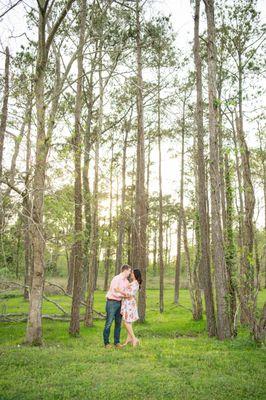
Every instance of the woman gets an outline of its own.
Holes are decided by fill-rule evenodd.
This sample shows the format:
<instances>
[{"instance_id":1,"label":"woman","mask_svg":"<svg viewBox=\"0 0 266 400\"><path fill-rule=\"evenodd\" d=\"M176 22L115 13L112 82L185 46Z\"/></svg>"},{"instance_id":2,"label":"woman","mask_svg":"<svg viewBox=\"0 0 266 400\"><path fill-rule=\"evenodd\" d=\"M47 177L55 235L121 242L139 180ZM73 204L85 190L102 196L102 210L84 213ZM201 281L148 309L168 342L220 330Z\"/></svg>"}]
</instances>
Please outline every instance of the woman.
<instances>
[{"instance_id":1,"label":"woman","mask_svg":"<svg viewBox=\"0 0 266 400\"><path fill-rule=\"evenodd\" d=\"M139 269L134 269L129 277L131 282L126 290L122 291L117 288L116 290L126 297L122 299L121 312L126 329L128 334L125 343L122 345L125 346L130 342L134 347L139 345L139 341L136 337L133 330L132 323L139 319L137 305L136 297L137 293L140 288L142 282L141 273Z\"/></svg>"}]
</instances>

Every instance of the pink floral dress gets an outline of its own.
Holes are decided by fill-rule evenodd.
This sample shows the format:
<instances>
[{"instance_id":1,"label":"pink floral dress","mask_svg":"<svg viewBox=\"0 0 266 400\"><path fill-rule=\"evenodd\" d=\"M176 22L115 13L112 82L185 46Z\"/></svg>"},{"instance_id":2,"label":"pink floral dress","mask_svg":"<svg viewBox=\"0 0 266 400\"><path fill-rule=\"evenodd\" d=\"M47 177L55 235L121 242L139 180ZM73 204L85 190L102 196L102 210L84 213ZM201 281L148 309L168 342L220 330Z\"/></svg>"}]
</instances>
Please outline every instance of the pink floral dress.
<instances>
[{"instance_id":1,"label":"pink floral dress","mask_svg":"<svg viewBox=\"0 0 266 400\"><path fill-rule=\"evenodd\" d=\"M123 317L123 321L124 320L129 323L133 322L139 319L138 310L137 306L136 295L139 289L139 285L137 281L133 281L125 291L126 294L132 296L132 298L131 299L127 298L123 298L122 300L121 309L121 313Z\"/></svg>"}]
</instances>

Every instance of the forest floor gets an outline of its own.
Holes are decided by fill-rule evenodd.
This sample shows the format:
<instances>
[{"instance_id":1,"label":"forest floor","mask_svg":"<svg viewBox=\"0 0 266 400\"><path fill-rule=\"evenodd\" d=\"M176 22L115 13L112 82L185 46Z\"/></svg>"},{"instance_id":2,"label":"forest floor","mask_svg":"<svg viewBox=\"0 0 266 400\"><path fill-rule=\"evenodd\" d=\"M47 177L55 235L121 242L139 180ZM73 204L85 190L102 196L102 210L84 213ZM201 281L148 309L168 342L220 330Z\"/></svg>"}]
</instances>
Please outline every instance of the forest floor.
<instances>
[{"instance_id":1,"label":"forest floor","mask_svg":"<svg viewBox=\"0 0 266 400\"><path fill-rule=\"evenodd\" d=\"M190 307L189 292L181 289L180 304L186 308L173 305L173 290L165 290L165 311L162 315L158 311L158 290L147 290L147 321L143 324L135 324L136 335L141 339L141 345L136 348L129 347L121 349L104 349L102 341L103 320L96 320L93 328L85 328L81 322L81 333L79 338L71 338L68 334L68 323L43 320L44 346L31 348L23 345L26 323L0 323L0 400L7 400L97 400L127 400L136 399L153 400L158 399L207 400L238 400L265 399L266 388L265 371L266 356L265 347L260 348L250 339L248 329L241 328L236 339L222 342L207 336L204 321L193 322ZM28 305L18 292L13 292L13 296L0 295L0 313L27 312ZM105 303L104 291L96 291L95 309L104 313ZM65 309L70 310L70 299L54 294L53 299L61 304ZM44 313L60 313L53 304L44 300L43 309ZM266 290L259 292L259 307L266 299ZM125 339L125 332L123 328L121 340Z\"/></svg>"}]
</instances>

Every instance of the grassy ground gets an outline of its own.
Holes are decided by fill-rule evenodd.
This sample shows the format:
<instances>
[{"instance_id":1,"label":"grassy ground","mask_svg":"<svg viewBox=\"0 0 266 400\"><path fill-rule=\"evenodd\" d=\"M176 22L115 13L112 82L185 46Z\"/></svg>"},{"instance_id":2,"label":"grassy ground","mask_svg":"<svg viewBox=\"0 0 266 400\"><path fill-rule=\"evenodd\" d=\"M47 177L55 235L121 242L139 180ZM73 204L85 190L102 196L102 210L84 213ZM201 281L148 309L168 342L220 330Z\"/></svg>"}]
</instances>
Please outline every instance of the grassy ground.
<instances>
[{"instance_id":1,"label":"grassy ground","mask_svg":"<svg viewBox=\"0 0 266 400\"><path fill-rule=\"evenodd\" d=\"M0 323L0 400L7 400L72 400L99 399L103 400L138 399L152 400L159 399L183 399L212 400L229 399L238 400L265 399L266 388L265 381L265 365L266 357L264 348L258 348L249 338L248 331L242 328L236 339L222 342L215 339L209 339L206 334L204 321L194 322L189 311L185 308L173 306L173 291L166 290L165 312L162 316L158 312L158 290L148 290L147 322L143 325L135 324L136 335L141 339L141 346L137 348L130 347L120 350L113 349L107 350L102 346L102 332L104 321L96 321L93 328L81 327L81 337L75 339L68 336L68 324L43 320L43 330L45 342L43 348L30 348L22 345L26 323ZM27 311L28 305L21 297L14 294L13 298L0 298L0 311L11 312ZM95 308L100 311L104 311L104 293L97 290ZM70 305L69 299L58 295L52 297L68 310ZM180 303L189 309L189 296L187 290L182 290ZM58 313L53 304L44 301L44 313ZM266 291L260 293L259 301L261 306L266 297ZM122 340L126 336L123 329Z\"/></svg>"}]
</instances>

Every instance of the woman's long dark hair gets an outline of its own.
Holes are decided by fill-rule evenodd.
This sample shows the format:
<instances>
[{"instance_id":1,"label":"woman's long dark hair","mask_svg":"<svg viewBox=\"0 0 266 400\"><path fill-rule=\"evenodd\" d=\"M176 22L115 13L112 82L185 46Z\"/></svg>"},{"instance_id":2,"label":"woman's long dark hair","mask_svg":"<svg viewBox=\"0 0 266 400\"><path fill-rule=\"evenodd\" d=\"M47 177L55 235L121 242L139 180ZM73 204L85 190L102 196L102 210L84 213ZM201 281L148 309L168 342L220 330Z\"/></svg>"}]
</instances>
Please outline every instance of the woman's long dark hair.
<instances>
[{"instance_id":1,"label":"woman's long dark hair","mask_svg":"<svg viewBox=\"0 0 266 400\"><path fill-rule=\"evenodd\" d=\"M141 286L142 281L141 274L141 273L139 269L134 269L133 272L136 279L139 284L140 288Z\"/></svg>"}]
</instances>

